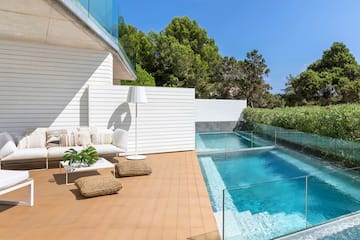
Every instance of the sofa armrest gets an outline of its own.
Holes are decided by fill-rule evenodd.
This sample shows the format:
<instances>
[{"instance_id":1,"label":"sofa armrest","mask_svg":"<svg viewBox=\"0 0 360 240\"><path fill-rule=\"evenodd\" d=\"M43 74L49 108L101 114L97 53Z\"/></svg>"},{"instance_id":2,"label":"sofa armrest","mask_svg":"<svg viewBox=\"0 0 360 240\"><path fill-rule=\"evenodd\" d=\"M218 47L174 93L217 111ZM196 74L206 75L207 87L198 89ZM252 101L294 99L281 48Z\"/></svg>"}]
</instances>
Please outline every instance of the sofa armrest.
<instances>
[{"instance_id":1,"label":"sofa armrest","mask_svg":"<svg viewBox=\"0 0 360 240\"><path fill-rule=\"evenodd\" d=\"M128 140L128 132L125 130L120 129L116 129L114 132L113 137L112 144L119 148L124 149L126 153L127 150Z\"/></svg>"}]
</instances>

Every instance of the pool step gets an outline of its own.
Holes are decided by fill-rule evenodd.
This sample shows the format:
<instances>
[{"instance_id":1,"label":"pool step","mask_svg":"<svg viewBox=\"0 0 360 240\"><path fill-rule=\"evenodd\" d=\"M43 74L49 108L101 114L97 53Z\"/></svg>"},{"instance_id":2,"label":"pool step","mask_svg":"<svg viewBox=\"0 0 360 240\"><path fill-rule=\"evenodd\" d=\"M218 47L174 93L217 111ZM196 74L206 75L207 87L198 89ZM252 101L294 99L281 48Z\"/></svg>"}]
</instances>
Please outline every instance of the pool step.
<instances>
[{"instance_id":1,"label":"pool step","mask_svg":"<svg viewBox=\"0 0 360 240\"><path fill-rule=\"evenodd\" d=\"M298 214L291 214L279 213L271 215L267 212L261 212L253 215L248 211L241 212L231 211L226 211L225 214L225 236L227 240L237 239L252 240L256 239L260 240L264 239L269 239L295 231L305 227L305 222L302 216ZM234 228L234 220L237 226Z\"/></svg>"}]
</instances>

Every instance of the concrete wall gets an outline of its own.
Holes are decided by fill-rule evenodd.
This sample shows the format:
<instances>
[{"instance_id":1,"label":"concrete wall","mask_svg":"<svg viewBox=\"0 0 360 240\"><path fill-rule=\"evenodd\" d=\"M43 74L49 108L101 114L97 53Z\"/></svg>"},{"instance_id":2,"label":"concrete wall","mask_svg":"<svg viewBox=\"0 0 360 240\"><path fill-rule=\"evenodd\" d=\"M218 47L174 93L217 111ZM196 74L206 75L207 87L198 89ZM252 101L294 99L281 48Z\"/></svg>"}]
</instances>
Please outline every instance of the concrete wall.
<instances>
[{"instance_id":1,"label":"concrete wall","mask_svg":"<svg viewBox=\"0 0 360 240\"><path fill-rule=\"evenodd\" d=\"M241 115L244 108L246 108L247 104L246 100L229 100L207 99L195 99L195 110L196 128L196 132L227 132L232 131Z\"/></svg>"}]
</instances>

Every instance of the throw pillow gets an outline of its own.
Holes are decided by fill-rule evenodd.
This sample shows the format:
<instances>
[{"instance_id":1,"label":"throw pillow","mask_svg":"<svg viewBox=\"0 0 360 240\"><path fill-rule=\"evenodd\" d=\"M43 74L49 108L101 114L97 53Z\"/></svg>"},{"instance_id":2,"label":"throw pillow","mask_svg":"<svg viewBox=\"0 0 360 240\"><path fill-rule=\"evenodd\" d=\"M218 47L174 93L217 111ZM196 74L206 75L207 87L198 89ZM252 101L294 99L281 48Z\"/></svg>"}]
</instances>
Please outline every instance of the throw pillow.
<instances>
[{"instance_id":1,"label":"throw pillow","mask_svg":"<svg viewBox=\"0 0 360 240\"><path fill-rule=\"evenodd\" d=\"M113 131L109 129L99 129L95 132L92 132L91 137L92 143L95 144L111 144L113 139Z\"/></svg>"},{"instance_id":2,"label":"throw pillow","mask_svg":"<svg viewBox=\"0 0 360 240\"><path fill-rule=\"evenodd\" d=\"M62 135L66 135L67 133L67 131L63 129L61 130L51 130L47 131L46 135L47 137L47 142L46 140L47 146L48 148L55 147L59 147L60 145L60 139Z\"/></svg>"},{"instance_id":3,"label":"throw pillow","mask_svg":"<svg viewBox=\"0 0 360 240\"><path fill-rule=\"evenodd\" d=\"M112 144L120 148L121 148L126 151L127 150L128 138L128 132L124 130L120 129L116 129L114 132L112 142Z\"/></svg>"},{"instance_id":4,"label":"throw pillow","mask_svg":"<svg viewBox=\"0 0 360 240\"><path fill-rule=\"evenodd\" d=\"M33 134L29 136L28 137L28 147L31 148L41 148L45 147L45 143L46 139L45 140L45 135L37 134Z\"/></svg>"},{"instance_id":5,"label":"throw pillow","mask_svg":"<svg viewBox=\"0 0 360 240\"><path fill-rule=\"evenodd\" d=\"M24 149L28 148L28 136L22 136L21 138L20 136L18 142L17 147L19 149Z\"/></svg>"},{"instance_id":6,"label":"throw pillow","mask_svg":"<svg viewBox=\"0 0 360 240\"><path fill-rule=\"evenodd\" d=\"M6 132L2 133L0 133L0 158L3 158L15 152L16 150L17 149L12 137L11 136L11 135Z\"/></svg>"},{"instance_id":7,"label":"throw pillow","mask_svg":"<svg viewBox=\"0 0 360 240\"><path fill-rule=\"evenodd\" d=\"M91 140L90 133L87 131L80 131L78 135L78 145L81 146L87 146L91 144Z\"/></svg>"}]
</instances>

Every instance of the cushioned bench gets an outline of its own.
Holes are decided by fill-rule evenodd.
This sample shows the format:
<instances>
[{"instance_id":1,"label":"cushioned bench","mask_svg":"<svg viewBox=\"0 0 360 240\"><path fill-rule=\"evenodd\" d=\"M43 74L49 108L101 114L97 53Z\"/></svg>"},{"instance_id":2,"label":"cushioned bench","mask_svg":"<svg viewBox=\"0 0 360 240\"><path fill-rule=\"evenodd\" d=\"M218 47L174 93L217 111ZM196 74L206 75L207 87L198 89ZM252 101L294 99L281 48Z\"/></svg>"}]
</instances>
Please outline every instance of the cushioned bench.
<instances>
[{"instance_id":1,"label":"cushioned bench","mask_svg":"<svg viewBox=\"0 0 360 240\"><path fill-rule=\"evenodd\" d=\"M93 197L112 194L116 193L122 188L122 184L116 179L115 180L114 176L108 175L97 175L95 176L83 177L78 179L75 181L75 185L79 188L81 194L85 197Z\"/></svg>"}]
</instances>

